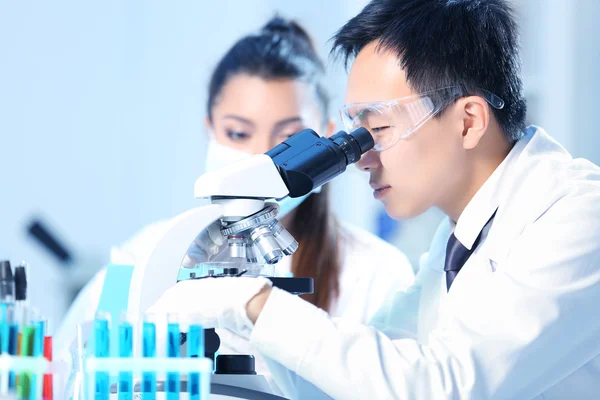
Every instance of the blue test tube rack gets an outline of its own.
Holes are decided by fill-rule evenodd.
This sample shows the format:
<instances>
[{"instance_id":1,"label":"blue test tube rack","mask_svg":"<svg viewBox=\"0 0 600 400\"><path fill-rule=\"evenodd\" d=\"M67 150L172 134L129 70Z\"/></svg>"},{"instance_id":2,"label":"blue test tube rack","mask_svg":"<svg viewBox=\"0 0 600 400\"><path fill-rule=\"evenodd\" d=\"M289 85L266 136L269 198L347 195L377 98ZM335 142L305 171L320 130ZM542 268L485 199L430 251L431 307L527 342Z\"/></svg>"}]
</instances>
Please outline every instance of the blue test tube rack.
<instances>
[{"instance_id":1,"label":"blue test tube rack","mask_svg":"<svg viewBox=\"0 0 600 400\"><path fill-rule=\"evenodd\" d=\"M172 320L164 324L155 322L156 315L149 319L137 317L135 323L131 317L125 322L110 324L109 329L119 329L119 344L116 354L98 354L90 349L78 349L84 355L81 367L81 375L83 379L83 392L80 398L84 400L101 399L127 400L137 398L151 399L155 398L173 400L180 399L205 400L209 398L211 377L213 370L212 360L204 357L204 330L200 324L187 321L180 324L178 320ZM179 340L181 331L186 333L186 353L181 353ZM106 343L105 339L115 337L103 329L102 342L103 349L114 347ZM88 340L83 338L77 341L82 346L84 342L94 347L98 345L97 338ZM97 392L102 387L102 393Z\"/></svg>"}]
</instances>

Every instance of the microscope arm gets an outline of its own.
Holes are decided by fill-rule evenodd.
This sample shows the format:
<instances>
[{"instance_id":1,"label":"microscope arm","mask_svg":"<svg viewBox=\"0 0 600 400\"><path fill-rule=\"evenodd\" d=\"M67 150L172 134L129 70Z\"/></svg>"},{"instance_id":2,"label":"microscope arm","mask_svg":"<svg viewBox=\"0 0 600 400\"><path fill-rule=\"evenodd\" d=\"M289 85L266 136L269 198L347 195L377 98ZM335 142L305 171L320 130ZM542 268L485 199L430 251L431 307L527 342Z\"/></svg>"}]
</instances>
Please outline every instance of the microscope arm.
<instances>
[{"instance_id":1,"label":"microscope arm","mask_svg":"<svg viewBox=\"0 0 600 400\"><path fill-rule=\"evenodd\" d=\"M128 311L136 314L144 311L157 301L164 292L176 282L182 260L189 247L200 231L220 218L224 211L224 206L217 203L189 210L173 218L168 224L167 230L155 245L152 251L146 259L136 260L131 281L128 302Z\"/></svg>"}]
</instances>

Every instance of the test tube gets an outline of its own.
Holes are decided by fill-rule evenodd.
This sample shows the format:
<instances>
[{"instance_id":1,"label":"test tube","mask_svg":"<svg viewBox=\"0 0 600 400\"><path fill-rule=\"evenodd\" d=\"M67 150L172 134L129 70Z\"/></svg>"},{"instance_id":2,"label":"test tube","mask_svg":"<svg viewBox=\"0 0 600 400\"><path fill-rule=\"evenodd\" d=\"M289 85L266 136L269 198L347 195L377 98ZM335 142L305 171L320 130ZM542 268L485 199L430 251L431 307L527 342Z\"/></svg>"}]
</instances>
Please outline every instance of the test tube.
<instances>
[{"instance_id":1,"label":"test tube","mask_svg":"<svg viewBox=\"0 0 600 400\"><path fill-rule=\"evenodd\" d=\"M109 340L110 334L109 330L110 318L110 314L103 312L97 312L95 318L93 326L94 344L93 354L97 358L105 358L109 356L110 344ZM95 400L109 400L110 392L110 387L109 372L105 371L97 371L95 374L95 383L94 388L95 396Z\"/></svg>"},{"instance_id":2,"label":"test tube","mask_svg":"<svg viewBox=\"0 0 600 400\"><path fill-rule=\"evenodd\" d=\"M186 341L188 357L204 357L205 351L204 346L204 330L201 324L201 317L198 315L190 315L187 317L186 326L187 330ZM190 372L188 375L188 391L190 400L200 400L201 389L200 384L201 384L200 373L194 372Z\"/></svg>"},{"instance_id":3,"label":"test tube","mask_svg":"<svg viewBox=\"0 0 600 400\"><path fill-rule=\"evenodd\" d=\"M50 327L47 320L46 321L45 329L46 331L44 338L44 348L43 353L45 359L52 363L53 356L52 347L52 337L50 334ZM53 375L50 373L43 375L43 383L42 396L43 400L53 400Z\"/></svg>"},{"instance_id":4,"label":"test tube","mask_svg":"<svg viewBox=\"0 0 600 400\"><path fill-rule=\"evenodd\" d=\"M43 339L45 332L45 323L37 310L29 324L34 328L33 341L33 346L31 354L32 357L43 357ZM41 382L35 374L31 374L29 396L30 400L35 400L41 398Z\"/></svg>"},{"instance_id":5,"label":"test tube","mask_svg":"<svg viewBox=\"0 0 600 400\"><path fill-rule=\"evenodd\" d=\"M33 308L25 308L23 316L26 323L22 327L20 349L20 355L30 357L34 355L34 345L36 334L38 315L37 309ZM20 399L28 399L31 397L32 387L32 380L35 385L35 380L30 372L23 372L18 376L17 389L17 394Z\"/></svg>"},{"instance_id":6,"label":"test tube","mask_svg":"<svg viewBox=\"0 0 600 400\"><path fill-rule=\"evenodd\" d=\"M167 328L167 357L174 358L180 358L181 335L179 319L178 315L170 313L167 316L168 323ZM180 395L180 372L167 372L167 400L178 400Z\"/></svg>"},{"instance_id":7,"label":"test tube","mask_svg":"<svg viewBox=\"0 0 600 400\"><path fill-rule=\"evenodd\" d=\"M8 308L7 318L8 326L8 354L15 357L18 353L18 346L19 328L16 310L16 306L12 306ZM16 389L16 380L17 376L15 372L11 371L9 373L9 390L14 392Z\"/></svg>"},{"instance_id":8,"label":"test tube","mask_svg":"<svg viewBox=\"0 0 600 400\"><path fill-rule=\"evenodd\" d=\"M155 314L145 313L144 316L142 332L142 357L151 358L156 356L156 327L157 317ZM142 391L144 400L156 400L156 372L152 371L142 372Z\"/></svg>"},{"instance_id":9,"label":"test tube","mask_svg":"<svg viewBox=\"0 0 600 400\"><path fill-rule=\"evenodd\" d=\"M17 341L15 345L16 349L16 354L19 355L22 347L21 343L22 341L22 329L28 322L28 313L29 311L27 301L27 264L24 262L15 268L14 274L15 296L15 319L18 327L17 334Z\"/></svg>"},{"instance_id":10,"label":"test tube","mask_svg":"<svg viewBox=\"0 0 600 400\"><path fill-rule=\"evenodd\" d=\"M8 316L10 304L5 303L0 303L0 353L4 354L8 354L9 350L9 332L10 328L9 315ZM9 371L0 371L0 395L7 395L9 388Z\"/></svg>"},{"instance_id":11,"label":"test tube","mask_svg":"<svg viewBox=\"0 0 600 400\"><path fill-rule=\"evenodd\" d=\"M133 328L136 323L135 316L125 313L122 313L119 328L119 357L125 358L129 358L133 356ZM133 373L130 371L119 371L118 396L118 400L131 400L133 396Z\"/></svg>"},{"instance_id":12,"label":"test tube","mask_svg":"<svg viewBox=\"0 0 600 400\"><path fill-rule=\"evenodd\" d=\"M40 358L44 357L44 338L46 333L47 321L37 313L36 319L32 321L32 324L35 328L32 356ZM43 380L42 376L38 377L36 374L31 374L29 400L37 400L42 397L43 385Z\"/></svg>"}]
</instances>

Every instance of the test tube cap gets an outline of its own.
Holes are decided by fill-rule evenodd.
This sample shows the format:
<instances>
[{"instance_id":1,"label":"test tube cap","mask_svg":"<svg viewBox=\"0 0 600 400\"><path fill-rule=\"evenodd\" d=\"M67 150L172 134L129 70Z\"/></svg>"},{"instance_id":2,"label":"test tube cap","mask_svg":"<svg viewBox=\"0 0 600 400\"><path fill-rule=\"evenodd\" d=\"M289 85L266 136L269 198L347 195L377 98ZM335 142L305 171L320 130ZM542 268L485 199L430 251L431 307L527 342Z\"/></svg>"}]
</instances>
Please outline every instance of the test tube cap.
<instances>
[{"instance_id":1,"label":"test tube cap","mask_svg":"<svg viewBox=\"0 0 600 400\"><path fill-rule=\"evenodd\" d=\"M10 261L6 260L2 260L4 261L0 261L0 279L5 279L9 278L11 279L13 278L11 265Z\"/></svg>"},{"instance_id":2,"label":"test tube cap","mask_svg":"<svg viewBox=\"0 0 600 400\"><path fill-rule=\"evenodd\" d=\"M14 281L13 272L11 266L10 261L5 260L0 262L0 300L10 296L11 298L14 294Z\"/></svg>"},{"instance_id":3,"label":"test tube cap","mask_svg":"<svg viewBox=\"0 0 600 400\"><path fill-rule=\"evenodd\" d=\"M15 299L18 301L26 300L27 296L27 284L26 269L25 265L19 265L15 267L15 275L14 279L15 289Z\"/></svg>"}]
</instances>

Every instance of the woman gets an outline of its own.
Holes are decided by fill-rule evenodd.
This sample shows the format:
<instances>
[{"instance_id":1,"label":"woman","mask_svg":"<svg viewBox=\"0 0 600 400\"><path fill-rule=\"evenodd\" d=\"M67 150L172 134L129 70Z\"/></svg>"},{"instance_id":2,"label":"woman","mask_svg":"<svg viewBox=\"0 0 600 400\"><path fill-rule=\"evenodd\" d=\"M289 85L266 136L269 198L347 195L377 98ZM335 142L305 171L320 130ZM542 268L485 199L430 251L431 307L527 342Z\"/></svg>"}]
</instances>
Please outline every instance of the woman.
<instances>
[{"instance_id":1,"label":"woman","mask_svg":"<svg viewBox=\"0 0 600 400\"><path fill-rule=\"evenodd\" d=\"M225 54L213 73L209 88L206 126L210 139L206 169L212 170L256 153L263 153L306 127L327 135L333 134L334 124L329 118L328 99L323 83L324 68L306 32L295 23L275 17L260 32L242 38ZM304 296L306 300L335 316L343 316L359 322L367 322L381 305L387 295L410 285L414 278L411 266L403 254L392 246L364 231L339 223L334 216L328 200L329 186L302 199L284 200L281 204L282 212L287 213L280 220L284 226L299 242L299 250L291 257L286 257L276 266L278 275L314 277L314 294ZM131 264L152 249L152 245L160 236L162 223L158 223L145 230L119 249L113 249L111 262ZM63 329L74 329L74 321L93 318L104 280L102 270L79 296L71 310ZM221 353L250 351L245 340L223 332ZM266 368L257 362L257 373L267 374Z\"/></svg>"}]
</instances>

